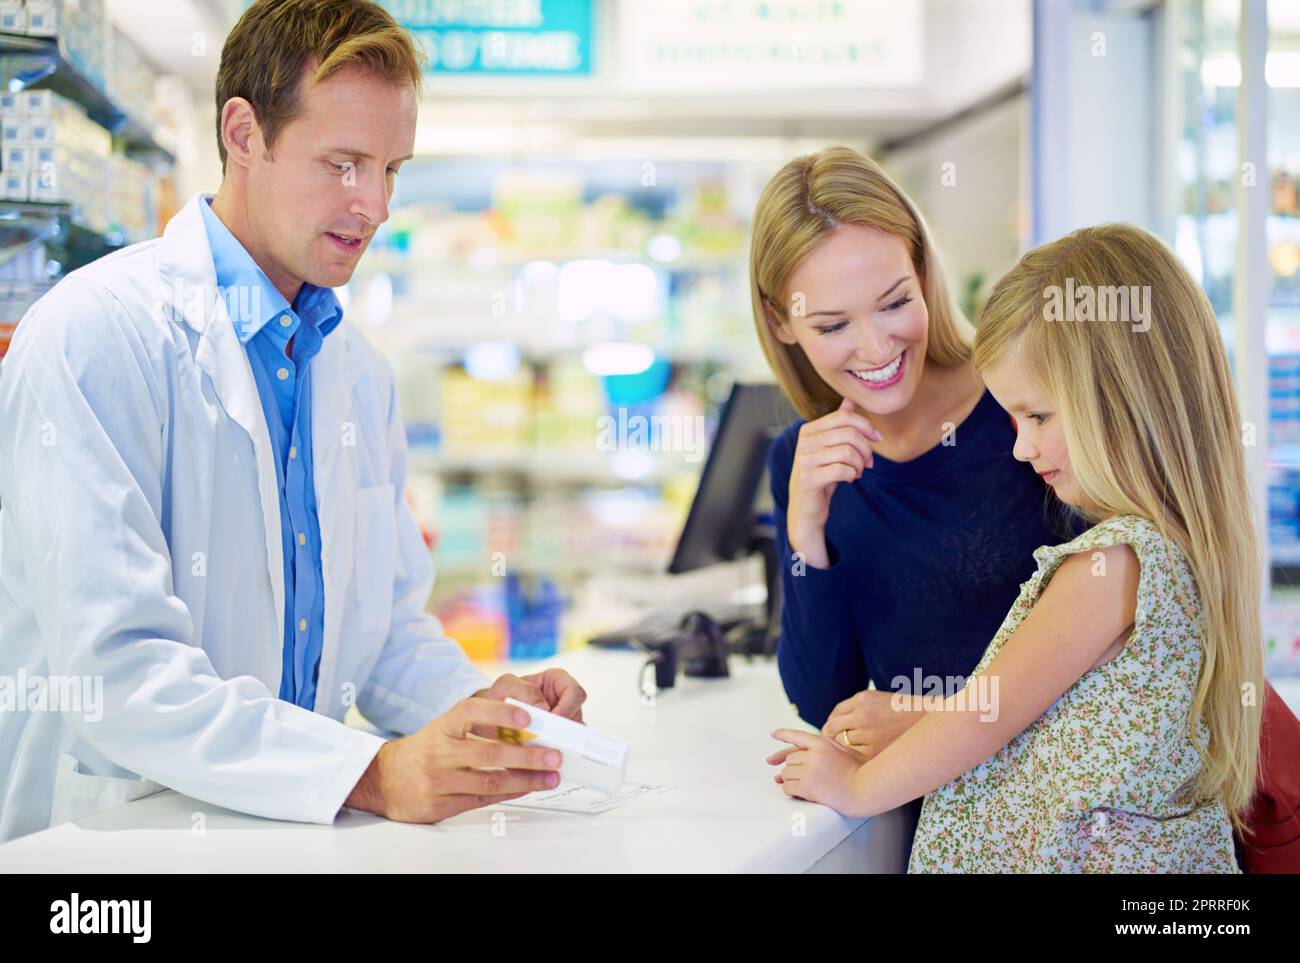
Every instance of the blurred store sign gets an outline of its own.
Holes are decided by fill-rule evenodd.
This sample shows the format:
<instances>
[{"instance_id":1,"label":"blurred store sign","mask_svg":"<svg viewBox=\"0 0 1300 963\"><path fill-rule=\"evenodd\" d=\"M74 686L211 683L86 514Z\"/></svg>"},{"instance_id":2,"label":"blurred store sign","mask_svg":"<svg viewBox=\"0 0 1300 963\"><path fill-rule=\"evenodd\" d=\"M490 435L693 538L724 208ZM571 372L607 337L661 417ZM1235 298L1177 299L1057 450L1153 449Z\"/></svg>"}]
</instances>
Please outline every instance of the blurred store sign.
<instances>
[{"instance_id":1,"label":"blurred store sign","mask_svg":"<svg viewBox=\"0 0 1300 963\"><path fill-rule=\"evenodd\" d=\"M891 0L658 0L620 4L618 9L619 69L626 87L658 91L775 88L912 87L924 83L923 4Z\"/></svg>"},{"instance_id":2,"label":"blurred store sign","mask_svg":"<svg viewBox=\"0 0 1300 963\"><path fill-rule=\"evenodd\" d=\"M383 0L385 8L420 41L429 59L429 72L443 74L585 76L592 74L592 46L594 34L594 0Z\"/></svg>"}]
</instances>

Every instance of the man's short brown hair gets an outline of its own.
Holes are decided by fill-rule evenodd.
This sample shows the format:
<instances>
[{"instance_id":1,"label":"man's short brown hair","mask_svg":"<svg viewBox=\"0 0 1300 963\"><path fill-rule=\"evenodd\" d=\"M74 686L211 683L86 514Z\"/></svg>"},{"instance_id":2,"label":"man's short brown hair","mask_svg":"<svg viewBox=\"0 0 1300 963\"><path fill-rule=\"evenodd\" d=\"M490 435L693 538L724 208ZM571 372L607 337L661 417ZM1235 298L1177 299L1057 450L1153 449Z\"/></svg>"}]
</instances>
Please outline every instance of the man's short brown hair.
<instances>
[{"instance_id":1,"label":"man's short brown hair","mask_svg":"<svg viewBox=\"0 0 1300 963\"><path fill-rule=\"evenodd\" d=\"M300 112L303 71L308 64L317 64L309 82L318 83L346 66L359 66L396 85L412 84L419 96L424 58L410 37L383 7L369 0L258 0L243 14L225 41L216 82L217 131L218 148L224 174L227 152L221 136L221 114L227 100L241 96L253 106L269 153L278 132Z\"/></svg>"}]
</instances>

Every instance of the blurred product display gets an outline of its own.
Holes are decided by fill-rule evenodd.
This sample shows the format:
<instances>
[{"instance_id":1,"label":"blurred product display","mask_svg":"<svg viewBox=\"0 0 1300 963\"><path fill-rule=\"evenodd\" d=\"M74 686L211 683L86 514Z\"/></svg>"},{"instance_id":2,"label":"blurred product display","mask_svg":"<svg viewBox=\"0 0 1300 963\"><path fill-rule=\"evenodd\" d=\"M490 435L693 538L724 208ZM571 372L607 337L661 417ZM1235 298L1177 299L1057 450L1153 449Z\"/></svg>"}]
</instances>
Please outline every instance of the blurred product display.
<instances>
[{"instance_id":1,"label":"blurred product display","mask_svg":"<svg viewBox=\"0 0 1300 963\"><path fill-rule=\"evenodd\" d=\"M1300 673L1300 123L1300 7L1269 0L1267 154L1250 173L1238 165L1241 0L1049 5L1080 36L1106 35L1114 53L1033 63L1035 4L987 0L929 0L892 4L718 4L692 0L442 4L395 1L385 3L430 55L414 154L397 176L387 218L339 295L347 317L392 365L409 448L406 497L437 566L431 609L476 660L540 659L650 615L673 593L721 610L762 606L764 570L750 557L706 576L667 575L732 385L772 379L754 330L748 274L751 214L766 180L790 158L841 143L875 156L923 211L959 303L973 319L998 278L1027 247L1097 218L1134 221L1165 237L1204 288L1235 352L1241 181L1247 175L1266 193L1268 416L1257 443L1267 449L1268 525L1274 588L1265 616L1270 671ZM121 246L155 236L194 190L215 191L221 175L213 140L213 89L221 38L248 4L242 0L179 0L155 25L139 0L0 0L0 358L30 304L67 272ZM1102 124L1140 132L1142 143L1088 146L1098 160L1070 169L1070 197L1043 196L1041 164L1061 155L1052 139ZM1122 95L1097 80L1102 66L1124 82ZM1064 135L1042 118L1071 118Z\"/></svg>"},{"instance_id":2,"label":"blurred product display","mask_svg":"<svg viewBox=\"0 0 1300 963\"><path fill-rule=\"evenodd\" d=\"M30 287L10 286L0 333L0 358L25 307L22 291L40 292L48 283L120 246L157 236L174 207L174 153L161 145L174 139L154 110L158 90L168 88L134 43L111 21L103 0L0 0L0 279L26 283Z\"/></svg>"}]
</instances>

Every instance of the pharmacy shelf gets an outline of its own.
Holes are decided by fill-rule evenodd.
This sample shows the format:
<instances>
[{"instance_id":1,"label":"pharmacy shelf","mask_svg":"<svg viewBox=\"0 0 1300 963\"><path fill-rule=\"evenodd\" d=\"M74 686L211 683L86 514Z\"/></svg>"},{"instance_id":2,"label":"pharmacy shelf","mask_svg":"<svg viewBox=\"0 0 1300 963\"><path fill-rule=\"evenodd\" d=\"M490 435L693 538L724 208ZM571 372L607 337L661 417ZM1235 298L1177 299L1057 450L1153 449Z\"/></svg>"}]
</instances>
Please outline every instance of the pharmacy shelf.
<instances>
[{"instance_id":1,"label":"pharmacy shelf","mask_svg":"<svg viewBox=\"0 0 1300 963\"><path fill-rule=\"evenodd\" d=\"M655 260L642 253L633 251L610 251L594 254L575 250L566 252L554 250L528 257L515 254L492 261L486 268L476 267L473 262L462 257L453 257L438 261L440 270L482 274L516 274L529 265L541 261L557 263L579 259L602 258L616 264L643 264L654 269L671 273L686 273L735 272L738 259L743 257L743 248L727 256L684 256L665 262ZM367 251L359 263L355 277L365 279L379 274L404 275L427 269L428 265L417 256L388 250Z\"/></svg>"},{"instance_id":2,"label":"pharmacy shelf","mask_svg":"<svg viewBox=\"0 0 1300 963\"><path fill-rule=\"evenodd\" d=\"M441 359L444 364L459 364L470 350L486 343L509 342L517 349L522 363L540 366L581 357L591 344L551 345L521 342L516 334L485 332L478 339L456 342L440 339L434 342L423 342L410 347L417 353ZM633 343L650 347L654 352L656 359L675 364L731 364L735 357L714 346L672 345L643 341L634 336L620 336L605 340Z\"/></svg>"},{"instance_id":3,"label":"pharmacy shelf","mask_svg":"<svg viewBox=\"0 0 1300 963\"><path fill-rule=\"evenodd\" d=\"M98 233L77 222L68 203L56 202L22 201L0 201L0 266L5 264L36 243L44 243L49 259L58 262L61 274L78 268L119 248L121 243Z\"/></svg>"},{"instance_id":4,"label":"pharmacy shelf","mask_svg":"<svg viewBox=\"0 0 1300 963\"><path fill-rule=\"evenodd\" d=\"M90 118L114 135L115 149L135 158L160 160L172 167L175 163L174 153L157 142L153 131L126 113L62 54L57 39L0 31L0 85L10 93L26 89L49 89L81 105Z\"/></svg>"},{"instance_id":5,"label":"pharmacy shelf","mask_svg":"<svg viewBox=\"0 0 1300 963\"><path fill-rule=\"evenodd\" d=\"M64 222L70 219L70 205L36 202L0 201L0 265L5 263L34 243L55 241L62 232Z\"/></svg>"},{"instance_id":6,"label":"pharmacy shelf","mask_svg":"<svg viewBox=\"0 0 1300 963\"><path fill-rule=\"evenodd\" d=\"M613 485L660 484L673 478L700 472L703 460L689 461L684 453L646 451L601 453L591 454L510 452L463 455L435 452L428 449L411 448L410 463L412 470L444 476L467 475L475 476L492 475L518 476L539 484L562 485Z\"/></svg>"}]
</instances>

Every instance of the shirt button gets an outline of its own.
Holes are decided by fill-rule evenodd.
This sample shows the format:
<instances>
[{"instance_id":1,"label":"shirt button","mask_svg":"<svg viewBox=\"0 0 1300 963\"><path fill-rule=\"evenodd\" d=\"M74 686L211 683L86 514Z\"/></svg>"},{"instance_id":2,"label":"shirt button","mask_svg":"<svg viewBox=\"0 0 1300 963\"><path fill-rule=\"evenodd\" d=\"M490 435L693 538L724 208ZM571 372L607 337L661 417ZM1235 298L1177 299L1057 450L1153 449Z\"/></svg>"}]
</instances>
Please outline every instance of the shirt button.
<instances>
[{"instance_id":1,"label":"shirt button","mask_svg":"<svg viewBox=\"0 0 1300 963\"><path fill-rule=\"evenodd\" d=\"M281 367L276 371L276 375L278 379L282 381L286 380L289 376L289 371L285 368Z\"/></svg>"},{"instance_id":2,"label":"shirt button","mask_svg":"<svg viewBox=\"0 0 1300 963\"><path fill-rule=\"evenodd\" d=\"M299 545L306 545L306 537L304 533L298 533L298 541Z\"/></svg>"},{"instance_id":3,"label":"shirt button","mask_svg":"<svg viewBox=\"0 0 1300 963\"><path fill-rule=\"evenodd\" d=\"M288 327L291 325L292 321L289 315L285 314L280 316L279 322L282 327Z\"/></svg>"},{"instance_id":4,"label":"shirt button","mask_svg":"<svg viewBox=\"0 0 1300 963\"><path fill-rule=\"evenodd\" d=\"M292 460L296 458L296 446L292 446L289 450L289 456Z\"/></svg>"},{"instance_id":5,"label":"shirt button","mask_svg":"<svg viewBox=\"0 0 1300 963\"><path fill-rule=\"evenodd\" d=\"M298 626L300 631L306 631L307 627L307 620L304 618L300 618Z\"/></svg>"}]
</instances>

